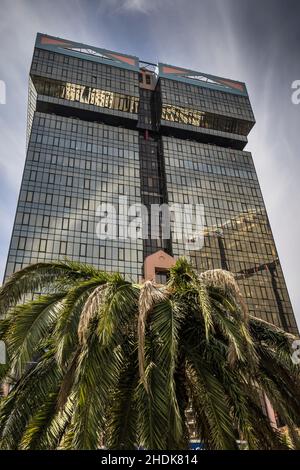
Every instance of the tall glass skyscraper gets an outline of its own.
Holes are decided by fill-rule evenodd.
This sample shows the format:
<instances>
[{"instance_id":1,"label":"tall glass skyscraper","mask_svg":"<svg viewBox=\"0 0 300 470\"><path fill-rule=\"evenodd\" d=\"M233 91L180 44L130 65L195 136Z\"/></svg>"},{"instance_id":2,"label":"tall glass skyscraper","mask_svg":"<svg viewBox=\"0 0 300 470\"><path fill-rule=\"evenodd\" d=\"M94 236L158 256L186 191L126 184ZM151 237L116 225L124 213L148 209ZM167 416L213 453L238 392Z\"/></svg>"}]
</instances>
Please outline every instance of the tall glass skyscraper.
<instances>
[{"instance_id":1,"label":"tall glass skyscraper","mask_svg":"<svg viewBox=\"0 0 300 470\"><path fill-rule=\"evenodd\" d=\"M107 271L118 271L135 281L143 276L143 264L146 257L162 250L173 257L188 256L199 270L222 268L234 272L239 280L251 313L292 332L298 331L251 155L243 150L247 142L247 136L255 122L245 84L235 81L165 64L149 64L131 56L38 33L30 72L28 113L27 154L8 258L5 276L33 262L66 258L92 264ZM205 221L203 249L190 250L173 236L168 239L155 238L101 239L97 236L98 208L102 203L118 204L120 195L127 199L129 205L143 203L149 208L154 204L203 204Z\"/></svg>"}]
</instances>

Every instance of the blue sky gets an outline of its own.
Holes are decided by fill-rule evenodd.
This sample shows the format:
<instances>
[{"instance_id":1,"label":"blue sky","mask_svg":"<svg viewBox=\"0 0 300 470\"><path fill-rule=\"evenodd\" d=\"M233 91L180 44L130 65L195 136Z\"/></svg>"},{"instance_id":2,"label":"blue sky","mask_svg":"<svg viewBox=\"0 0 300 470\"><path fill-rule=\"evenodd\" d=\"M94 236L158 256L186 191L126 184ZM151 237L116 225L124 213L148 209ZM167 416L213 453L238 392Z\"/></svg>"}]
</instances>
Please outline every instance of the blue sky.
<instances>
[{"instance_id":1,"label":"blue sky","mask_svg":"<svg viewBox=\"0 0 300 470\"><path fill-rule=\"evenodd\" d=\"M249 137L249 143L246 149L252 152L295 313L300 325L300 292L298 286L298 273L300 261L299 246L300 159L299 154L300 106L291 103L291 85L294 80L300 80L300 30L299 26L300 4L297 0L282 1L272 0L130 0L51 0L0 0L1 11L0 24L0 79L6 83L7 99L5 105L0 104L0 211L1 219L0 242L0 275L2 279L25 158L25 140L28 75L36 33L40 32L138 56L142 59L154 62L160 61L246 82L257 122Z\"/></svg>"}]
</instances>

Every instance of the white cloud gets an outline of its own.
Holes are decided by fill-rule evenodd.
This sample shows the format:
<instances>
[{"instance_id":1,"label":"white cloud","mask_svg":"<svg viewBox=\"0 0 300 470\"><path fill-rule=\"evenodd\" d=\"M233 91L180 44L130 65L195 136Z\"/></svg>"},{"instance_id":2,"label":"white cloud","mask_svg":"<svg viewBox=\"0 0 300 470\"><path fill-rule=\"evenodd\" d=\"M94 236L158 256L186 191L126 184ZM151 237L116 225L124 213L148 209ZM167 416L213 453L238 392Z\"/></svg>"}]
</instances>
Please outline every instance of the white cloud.
<instances>
[{"instance_id":1,"label":"white cloud","mask_svg":"<svg viewBox=\"0 0 300 470\"><path fill-rule=\"evenodd\" d=\"M154 3L153 1L153 3L149 0L125 0L122 5L123 10L127 10L141 13L148 14L155 8Z\"/></svg>"},{"instance_id":2,"label":"white cloud","mask_svg":"<svg viewBox=\"0 0 300 470\"><path fill-rule=\"evenodd\" d=\"M154 13L159 10L164 9L170 4L172 0L104 0L98 4L99 11L101 11L108 15L121 15L128 14L149 15Z\"/></svg>"}]
</instances>

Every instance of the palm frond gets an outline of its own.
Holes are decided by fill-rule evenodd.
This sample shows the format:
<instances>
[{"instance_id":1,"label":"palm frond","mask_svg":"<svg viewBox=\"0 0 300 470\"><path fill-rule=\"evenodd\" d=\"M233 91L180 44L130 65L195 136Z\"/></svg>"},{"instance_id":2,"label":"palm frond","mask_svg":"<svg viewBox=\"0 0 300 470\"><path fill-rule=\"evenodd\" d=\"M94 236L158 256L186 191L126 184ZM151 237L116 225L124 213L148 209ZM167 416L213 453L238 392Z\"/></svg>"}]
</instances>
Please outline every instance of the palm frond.
<instances>
[{"instance_id":1,"label":"palm frond","mask_svg":"<svg viewBox=\"0 0 300 470\"><path fill-rule=\"evenodd\" d=\"M156 349L156 365L162 372L165 382L164 388L165 392L165 399L168 411L167 433L173 435L173 442L178 445L181 439L183 426L182 423L182 417L177 399L175 376L176 368L178 364L179 354L179 334L184 317L184 311L180 303L173 300L168 299L156 304L149 319L149 326L155 338L154 342ZM148 384L147 389L150 395L154 395Z\"/></svg>"},{"instance_id":2,"label":"palm frond","mask_svg":"<svg viewBox=\"0 0 300 470\"><path fill-rule=\"evenodd\" d=\"M42 442L43 435L47 433L47 429L53 418L56 413L56 409L57 393L50 393L43 403L40 408L30 419L25 429L23 434L19 445L20 449L25 450L48 449L43 447Z\"/></svg>"},{"instance_id":3,"label":"palm frond","mask_svg":"<svg viewBox=\"0 0 300 470\"><path fill-rule=\"evenodd\" d=\"M2 448L15 449L19 444L27 425L36 411L40 409L49 396L49 394L57 389L61 376L57 367L53 351L47 351L37 364L33 364L26 374L19 379L8 396L0 403L0 445Z\"/></svg>"},{"instance_id":4,"label":"palm frond","mask_svg":"<svg viewBox=\"0 0 300 470\"><path fill-rule=\"evenodd\" d=\"M69 282L75 282L81 279L88 279L93 276L99 275L99 272L90 266L69 261L64 262L38 263L30 265L12 274L0 290L0 313L5 314L10 307L14 306L19 302L23 300L25 295L43 291L43 292L56 283L59 279L64 280L65 285Z\"/></svg>"},{"instance_id":5,"label":"palm frond","mask_svg":"<svg viewBox=\"0 0 300 470\"><path fill-rule=\"evenodd\" d=\"M249 315L235 278L230 272L214 269L199 275L186 259L179 259L171 269L169 282L163 286L148 281L143 284L132 284L117 274L108 274L86 265L65 260L52 263L38 263L13 274L0 290L0 340L6 341L9 363L0 367L0 376L10 383L9 395L0 399L0 449L95 449L104 444L112 449L132 449L139 446L149 449L183 449L189 446L189 431L187 410L191 407L199 439L204 443L206 449L237 449L237 439L246 440L248 449L276 449L299 448L300 444L296 428L300 428L300 370L291 360L291 344L295 337L270 324ZM262 407L262 396L267 396L276 413L284 421L289 437L288 442L269 420Z\"/></svg>"},{"instance_id":6,"label":"palm frond","mask_svg":"<svg viewBox=\"0 0 300 470\"><path fill-rule=\"evenodd\" d=\"M233 274L227 271L220 269L214 269L203 272L199 276L200 280L210 287L215 288L222 290L225 294L229 293L235 298L236 302L240 305L245 322L248 317L248 309L238 285L235 279Z\"/></svg>"},{"instance_id":7,"label":"palm frond","mask_svg":"<svg viewBox=\"0 0 300 470\"><path fill-rule=\"evenodd\" d=\"M61 301L67 293L64 292L41 296L34 300L18 306L12 309L10 313L11 319L9 327L6 336L12 371L13 369L18 376L22 375L24 368L28 362L33 360L41 341L49 335L50 331L54 324L61 308Z\"/></svg>"},{"instance_id":8,"label":"palm frond","mask_svg":"<svg viewBox=\"0 0 300 470\"><path fill-rule=\"evenodd\" d=\"M126 360L123 366L118 383L111 398L111 405L108 411L108 423L107 425L108 431L106 439L106 444L109 449L116 450L133 450L137 444L138 440L137 429L137 424L138 414L135 397L135 391L137 387L139 379L138 364L137 350L131 347L127 353Z\"/></svg>"},{"instance_id":9,"label":"palm frond","mask_svg":"<svg viewBox=\"0 0 300 470\"><path fill-rule=\"evenodd\" d=\"M101 276L100 278L97 276L90 279L81 281L71 288L65 298L63 303L63 307L60 312L55 328L55 335L57 339L57 351L56 356L58 362L63 369L66 365L69 358L76 349L78 344L78 327L83 308L89 296L99 285L103 285L107 280Z\"/></svg>"},{"instance_id":10,"label":"palm frond","mask_svg":"<svg viewBox=\"0 0 300 470\"><path fill-rule=\"evenodd\" d=\"M197 402L197 408L200 415L200 419L206 419L209 425L209 431L203 429L203 424L198 422L198 427L204 435L203 438L208 440L206 444L209 448L223 450L237 449L236 437L235 432L230 414L230 410L227 396L222 385L212 373L202 363L201 368L197 365L194 357L188 359L190 364L187 370L191 381L196 387L195 391L191 390L191 394Z\"/></svg>"},{"instance_id":11,"label":"palm frond","mask_svg":"<svg viewBox=\"0 0 300 470\"><path fill-rule=\"evenodd\" d=\"M138 319L138 348L139 368L140 376L141 380L147 390L147 383L145 379L145 352L144 354L145 346L145 331L147 319L153 308L153 307L157 302L162 301L166 298L168 291L167 291L155 286L151 281L146 281L142 287L140 291L139 302L138 306L139 310Z\"/></svg>"}]
</instances>

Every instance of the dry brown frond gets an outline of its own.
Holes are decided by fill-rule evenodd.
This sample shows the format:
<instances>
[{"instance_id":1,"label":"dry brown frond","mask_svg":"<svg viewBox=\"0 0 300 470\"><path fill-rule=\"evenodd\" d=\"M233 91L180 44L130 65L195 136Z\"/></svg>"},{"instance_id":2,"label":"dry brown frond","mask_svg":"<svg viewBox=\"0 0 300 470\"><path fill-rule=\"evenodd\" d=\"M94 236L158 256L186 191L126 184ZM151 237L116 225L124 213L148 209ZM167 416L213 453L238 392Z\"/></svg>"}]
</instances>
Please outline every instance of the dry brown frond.
<instances>
[{"instance_id":1,"label":"dry brown frond","mask_svg":"<svg viewBox=\"0 0 300 470\"><path fill-rule=\"evenodd\" d=\"M101 285L96 288L93 291L89 296L82 310L79 322L78 329L78 336L80 345L86 344L88 330L90 322L95 316L99 310L100 306L103 301L104 295L107 285Z\"/></svg>"},{"instance_id":2,"label":"dry brown frond","mask_svg":"<svg viewBox=\"0 0 300 470\"><path fill-rule=\"evenodd\" d=\"M237 282L233 274L228 271L220 269L215 269L211 270L208 270L200 274L199 277L206 285L214 288L221 289L225 292L229 292L235 299L238 304L240 305L244 320L248 320L248 309L241 292Z\"/></svg>"}]
</instances>

